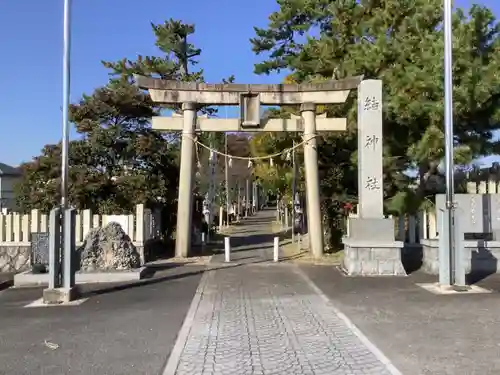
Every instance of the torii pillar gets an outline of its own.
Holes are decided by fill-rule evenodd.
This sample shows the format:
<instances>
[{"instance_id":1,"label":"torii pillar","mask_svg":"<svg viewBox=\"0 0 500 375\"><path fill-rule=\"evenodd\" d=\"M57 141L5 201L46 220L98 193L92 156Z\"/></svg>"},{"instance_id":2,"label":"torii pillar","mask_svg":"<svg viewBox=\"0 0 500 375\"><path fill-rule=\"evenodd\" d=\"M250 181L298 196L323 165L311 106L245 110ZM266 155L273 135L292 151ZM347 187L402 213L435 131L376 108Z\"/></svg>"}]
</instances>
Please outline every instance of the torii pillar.
<instances>
[{"instance_id":1,"label":"torii pillar","mask_svg":"<svg viewBox=\"0 0 500 375\"><path fill-rule=\"evenodd\" d=\"M318 132L346 131L346 118L326 118L326 116L316 116L316 105L323 105L345 103L351 89L356 89L363 77L355 77L342 80L335 80L314 84L208 84L192 82L182 82L135 76L137 87L148 89L153 102L171 105L182 105L184 117L153 117L152 122L153 129L165 131L182 131L181 160L177 224L176 257L188 257L191 244L191 228L194 176L194 139L196 131L238 132L303 132L305 143L304 147L310 245L312 254L316 258L322 257L324 251L322 221L320 206L316 136ZM240 105L241 115L239 119L217 119L196 117L196 111L200 106ZM301 108L301 117L293 116L289 119L260 119L260 105L296 106Z\"/></svg>"}]
</instances>

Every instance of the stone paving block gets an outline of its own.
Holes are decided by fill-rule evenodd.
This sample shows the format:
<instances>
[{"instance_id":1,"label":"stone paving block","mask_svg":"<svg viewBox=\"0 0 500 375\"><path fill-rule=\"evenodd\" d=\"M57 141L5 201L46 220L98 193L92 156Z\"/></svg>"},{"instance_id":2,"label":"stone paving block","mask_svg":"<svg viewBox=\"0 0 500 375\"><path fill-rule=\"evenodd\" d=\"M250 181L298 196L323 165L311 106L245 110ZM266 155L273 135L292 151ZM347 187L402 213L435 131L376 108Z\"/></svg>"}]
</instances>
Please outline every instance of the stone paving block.
<instances>
[{"instance_id":1,"label":"stone paving block","mask_svg":"<svg viewBox=\"0 0 500 375\"><path fill-rule=\"evenodd\" d=\"M246 267L238 270L224 269L211 271L204 289L177 367L176 375L289 375L293 374L308 375L333 375L362 374L392 375L392 373L343 321L337 314L335 309L320 296L297 274L289 269L281 267Z\"/></svg>"}]
</instances>

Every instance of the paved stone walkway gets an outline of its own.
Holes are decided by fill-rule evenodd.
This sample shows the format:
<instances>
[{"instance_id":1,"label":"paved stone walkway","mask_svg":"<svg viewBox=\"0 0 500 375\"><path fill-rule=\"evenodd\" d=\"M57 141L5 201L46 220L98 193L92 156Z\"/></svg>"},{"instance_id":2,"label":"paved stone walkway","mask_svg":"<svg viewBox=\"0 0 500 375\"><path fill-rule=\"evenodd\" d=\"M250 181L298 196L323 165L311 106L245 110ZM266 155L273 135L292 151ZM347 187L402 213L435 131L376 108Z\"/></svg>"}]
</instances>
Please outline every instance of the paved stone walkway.
<instances>
[{"instance_id":1,"label":"paved stone walkway","mask_svg":"<svg viewBox=\"0 0 500 375\"><path fill-rule=\"evenodd\" d=\"M382 375L399 373L380 352L339 313L298 268L292 265L278 265L260 262L253 264L215 269L205 273L169 361L163 375L294 375L371 374Z\"/></svg>"}]
</instances>

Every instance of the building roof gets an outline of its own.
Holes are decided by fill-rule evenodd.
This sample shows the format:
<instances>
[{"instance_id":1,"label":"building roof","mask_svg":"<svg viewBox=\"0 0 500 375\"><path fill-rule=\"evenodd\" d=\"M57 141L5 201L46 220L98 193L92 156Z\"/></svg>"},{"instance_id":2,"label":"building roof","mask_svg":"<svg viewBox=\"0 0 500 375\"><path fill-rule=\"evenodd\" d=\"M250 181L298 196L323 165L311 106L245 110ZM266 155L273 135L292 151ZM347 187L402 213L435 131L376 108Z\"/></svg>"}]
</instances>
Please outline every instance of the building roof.
<instances>
[{"instance_id":1,"label":"building roof","mask_svg":"<svg viewBox=\"0 0 500 375\"><path fill-rule=\"evenodd\" d=\"M0 162L0 176L19 176L21 175L21 171L19 169Z\"/></svg>"}]
</instances>

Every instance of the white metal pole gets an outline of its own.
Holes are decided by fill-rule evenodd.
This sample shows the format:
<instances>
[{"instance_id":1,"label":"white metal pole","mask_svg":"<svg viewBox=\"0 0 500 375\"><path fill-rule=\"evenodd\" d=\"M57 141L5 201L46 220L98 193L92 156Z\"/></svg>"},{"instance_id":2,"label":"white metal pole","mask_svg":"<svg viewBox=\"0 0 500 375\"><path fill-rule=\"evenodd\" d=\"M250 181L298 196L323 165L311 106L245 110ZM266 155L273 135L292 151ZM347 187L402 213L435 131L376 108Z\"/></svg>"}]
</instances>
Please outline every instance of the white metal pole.
<instances>
[{"instance_id":1,"label":"white metal pole","mask_svg":"<svg viewBox=\"0 0 500 375\"><path fill-rule=\"evenodd\" d=\"M273 251L273 258L274 262L278 262L279 260L279 238L277 235L275 238L274 236Z\"/></svg>"},{"instance_id":2,"label":"white metal pole","mask_svg":"<svg viewBox=\"0 0 500 375\"><path fill-rule=\"evenodd\" d=\"M61 205L63 209L68 208L68 191L69 159L68 155L69 141L69 113L68 115L70 96L70 62L71 40L71 0L64 0L64 16L63 49L63 82L62 115L62 138L61 183Z\"/></svg>"},{"instance_id":3,"label":"white metal pole","mask_svg":"<svg viewBox=\"0 0 500 375\"><path fill-rule=\"evenodd\" d=\"M225 262L230 262L230 246L231 248L230 241L230 237L226 237L224 238L225 252Z\"/></svg>"},{"instance_id":4,"label":"white metal pole","mask_svg":"<svg viewBox=\"0 0 500 375\"><path fill-rule=\"evenodd\" d=\"M452 70L452 0L444 0L444 66L445 80L444 84L445 124L445 161L446 167L445 171L446 175L446 206L449 223L448 228L448 233L442 234L447 236L450 255L450 284L455 284L455 273L454 234L455 230L454 223L454 147L453 120L453 93Z\"/></svg>"}]
</instances>

